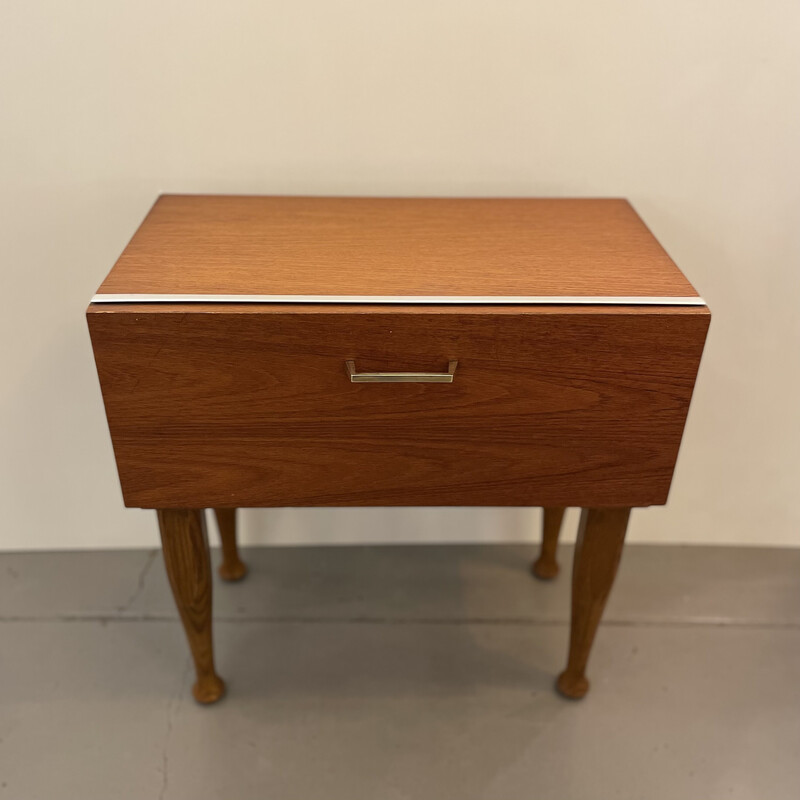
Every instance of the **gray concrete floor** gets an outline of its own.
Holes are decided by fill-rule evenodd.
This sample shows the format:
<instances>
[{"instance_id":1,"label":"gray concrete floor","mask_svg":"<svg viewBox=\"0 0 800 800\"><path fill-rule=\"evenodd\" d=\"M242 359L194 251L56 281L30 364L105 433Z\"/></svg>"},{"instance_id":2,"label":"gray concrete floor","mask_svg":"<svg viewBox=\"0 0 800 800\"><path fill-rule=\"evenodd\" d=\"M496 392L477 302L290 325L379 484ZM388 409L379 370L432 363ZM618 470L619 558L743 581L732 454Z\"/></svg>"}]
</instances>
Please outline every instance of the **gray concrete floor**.
<instances>
[{"instance_id":1,"label":"gray concrete floor","mask_svg":"<svg viewBox=\"0 0 800 800\"><path fill-rule=\"evenodd\" d=\"M584 702L567 702L552 692L553 679L564 663L568 629L570 548L561 550L562 574L553 584L538 583L526 572L533 550L523 546L260 548L244 552L252 573L240 584L215 583L215 636L219 670L228 682L229 695L215 707L198 707L190 697L190 661L157 552L0 554L0 799L99 798L259 798L343 800L573 798L800 798L800 550L628 546L590 666L592 690Z\"/></svg>"}]
</instances>

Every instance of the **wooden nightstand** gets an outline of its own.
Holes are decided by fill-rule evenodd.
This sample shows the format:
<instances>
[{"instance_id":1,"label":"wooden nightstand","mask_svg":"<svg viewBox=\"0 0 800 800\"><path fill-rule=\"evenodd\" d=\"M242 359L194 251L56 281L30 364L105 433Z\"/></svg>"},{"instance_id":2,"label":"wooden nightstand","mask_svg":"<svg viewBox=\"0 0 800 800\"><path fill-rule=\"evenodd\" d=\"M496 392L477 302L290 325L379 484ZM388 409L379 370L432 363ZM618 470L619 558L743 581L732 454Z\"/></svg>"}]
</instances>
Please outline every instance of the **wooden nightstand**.
<instances>
[{"instance_id":1,"label":"wooden nightstand","mask_svg":"<svg viewBox=\"0 0 800 800\"><path fill-rule=\"evenodd\" d=\"M166 567L196 665L195 697L203 703L218 700L225 687L214 670L211 631L211 579L203 510L215 508L224 540L223 578L237 579L245 573L234 543L236 507L304 506L518 505L545 507L543 547L533 572L544 579L557 574L554 552L565 506L583 508L573 571L572 629L567 667L557 681L562 694L581 698L588 688L584 667L619 561L631 507L666 503L710 317L706 305L624 200L436 199L162 196L155 205L94 297L87 314L125 505L158 510Z\"/></svg>"}]
</instances>

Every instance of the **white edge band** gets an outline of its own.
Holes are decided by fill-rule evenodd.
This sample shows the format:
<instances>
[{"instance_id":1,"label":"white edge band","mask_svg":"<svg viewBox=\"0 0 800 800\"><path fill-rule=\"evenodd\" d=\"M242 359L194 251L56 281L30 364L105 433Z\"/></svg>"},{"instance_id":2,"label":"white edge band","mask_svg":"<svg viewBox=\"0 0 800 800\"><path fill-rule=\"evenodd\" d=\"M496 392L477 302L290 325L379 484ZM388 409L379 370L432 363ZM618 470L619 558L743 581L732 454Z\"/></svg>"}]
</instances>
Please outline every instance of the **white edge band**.
<instances>
[{"instance_id":1,"label":"white edge band","mask_svg":"<svg viewBox=\"0 0 800 800\"><path fill-rule=\"evenodd\" d=\"M451 305L466 304L583 305L657 305L680 306L706 306L705 300L697 296L678 297L630 296L470 296L448 295L444 296L356 295L288 295L178 294L107 294L95 294L91 303L268 303L384 304L424 304Z\"/></svg>"}]
</instances>

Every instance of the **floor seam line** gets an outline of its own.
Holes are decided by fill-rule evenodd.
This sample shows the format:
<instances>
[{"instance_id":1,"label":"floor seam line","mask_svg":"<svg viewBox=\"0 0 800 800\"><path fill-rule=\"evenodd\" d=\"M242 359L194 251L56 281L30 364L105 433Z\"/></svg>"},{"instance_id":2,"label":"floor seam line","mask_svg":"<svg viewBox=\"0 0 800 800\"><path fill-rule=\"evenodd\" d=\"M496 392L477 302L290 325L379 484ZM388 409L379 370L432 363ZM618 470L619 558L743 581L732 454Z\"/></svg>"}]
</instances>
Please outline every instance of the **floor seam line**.
<instances>
[{"instance_id":1,"label":"floor seam line","mask_svg":"<svg viewBox=\"0 0 800 800\"><path fill-rule=\"evenodd\" d=\"M543 620L519 618L500 618L496 619L474 618L457 619L435 618L387 618L373 617L333 618L327 617L313 618L273 617L213 617L213 624L272 624L321 625L332 624L355 625L384 625L391 626L408 625L449 626L548 627L569 627L569 620ZM761 629L768 630L800 630L800 623L749 622L672 620L654 621L626 620L602 620L601 625L605 627L695 628ZM86 623L178 623L179 617L166 615L126 616L100 615L69 615L67 616L43 617L9 616L0 617L0 623L57 623L61 624Z\"/></svg>"}]
</instances>

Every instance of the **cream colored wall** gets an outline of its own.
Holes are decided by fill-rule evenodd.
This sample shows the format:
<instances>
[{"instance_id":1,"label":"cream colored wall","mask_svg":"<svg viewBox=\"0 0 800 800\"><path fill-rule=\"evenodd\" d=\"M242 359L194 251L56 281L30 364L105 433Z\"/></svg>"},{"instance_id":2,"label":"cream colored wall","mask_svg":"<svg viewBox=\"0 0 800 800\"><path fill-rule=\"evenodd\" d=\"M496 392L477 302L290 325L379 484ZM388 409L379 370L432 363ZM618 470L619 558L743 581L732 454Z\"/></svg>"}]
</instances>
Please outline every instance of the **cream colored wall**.
<instances>
[{"instance_id":1,"label":"cream colored wall","mask_svg":"<svg viewBox=\"0 0 800 800\"><path fill-rule=\"evenodd\" d=\"M0 36L0 266L2 277L0 425L0 548L113 547L156 544L154 514L122 507L83 314L86 303L158 192L207 192L463 195L611 195L628 197L711 305L714 319L669 506L636 513L631 538L640 541L800 545L800 54L800 5L795 0L533 1L404 0L154 1L31 0L4 4ZM244 514L245 539L253 542L535 539L539 512L524 509L286 510Z\"/></svg>"}]
</instances>

